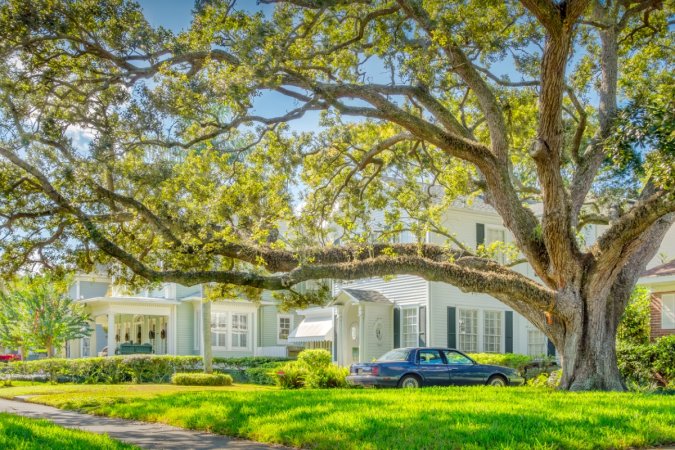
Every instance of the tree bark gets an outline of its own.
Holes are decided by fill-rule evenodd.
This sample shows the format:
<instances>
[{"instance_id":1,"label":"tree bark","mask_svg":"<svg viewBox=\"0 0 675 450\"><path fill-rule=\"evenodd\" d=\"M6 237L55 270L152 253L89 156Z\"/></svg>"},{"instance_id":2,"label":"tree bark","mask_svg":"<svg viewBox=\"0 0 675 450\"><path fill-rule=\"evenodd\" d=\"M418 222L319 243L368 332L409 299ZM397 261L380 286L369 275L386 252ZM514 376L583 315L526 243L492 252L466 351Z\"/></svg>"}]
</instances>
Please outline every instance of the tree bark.
<instances>
[{"instance_id":1,"label":"tree bark","mask_svg":"<svg viewBox=\"0 0 675 450\"><path fill-rule=\"evenodd\" d=\"M213 357L212 350L211 327L211 302L207 300L202 300L202 336L204 373L213 373Z\"/></svg>"}]
</instances>

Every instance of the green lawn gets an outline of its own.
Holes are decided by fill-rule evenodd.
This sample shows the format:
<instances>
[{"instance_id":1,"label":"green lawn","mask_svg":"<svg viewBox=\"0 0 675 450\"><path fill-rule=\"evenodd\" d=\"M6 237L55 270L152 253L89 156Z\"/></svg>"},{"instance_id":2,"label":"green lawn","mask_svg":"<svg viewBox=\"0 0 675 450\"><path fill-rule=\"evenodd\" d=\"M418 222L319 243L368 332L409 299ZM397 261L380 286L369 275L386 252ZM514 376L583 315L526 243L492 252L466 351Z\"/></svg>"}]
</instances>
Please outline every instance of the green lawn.
<instances>
[{"instance_id":1,"label":"green lawn","mask_svg":"<svg viewBox=\"0 0 675 450\"><path fill-rule=\"evenodd\" d=\"M0 396L43 394L31 400L60 407L125 418L162 422L187 428L204 430L266 442L323 449L352 448L374 449L447 448L534 448L545 449L578 448L582 449L642 447L675 442L675 396L631 393L569 393L530 388L499 389L484 387L456 388L430 388L419 390L316 390L286 391L248 386L193 388L162 385L115 385L111 386L59 385L43 385L0 389Z\"/></svg>"},{"instance_id":2,"label":"green lawn","mask_svg":"<svg viewBox=\"0 0 675 450\"><path fill-rule=\"evenodd\" d=\"M125 444L111 439L106 436L74 430L65 429L45 420L37 420L4 413L0 413L0 447L4 450L47 450L51 449L58 450L67 449L72 450L117 449L137 449L137 447Z\"/></svg>"}]
</instances>

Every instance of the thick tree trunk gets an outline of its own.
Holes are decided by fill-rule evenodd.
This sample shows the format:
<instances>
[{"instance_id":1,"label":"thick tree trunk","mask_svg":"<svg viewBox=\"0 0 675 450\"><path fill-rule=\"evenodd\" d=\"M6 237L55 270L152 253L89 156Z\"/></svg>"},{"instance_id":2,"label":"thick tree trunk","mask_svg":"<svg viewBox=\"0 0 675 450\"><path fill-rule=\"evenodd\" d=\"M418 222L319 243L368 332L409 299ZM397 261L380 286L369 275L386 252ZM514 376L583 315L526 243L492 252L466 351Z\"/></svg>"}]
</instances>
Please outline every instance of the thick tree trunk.
<instances>
[{"instance_id":1,"label":"thick tree trunk","mask_svg":"<svg viewBox=\"0 0 675 450\"><path fill-rule=\"evenodd\" d=\"M586 324L581 324L584 329L582 338L573 337L566 339L560 351L561 355L563 373L560 384L560 389L576 391L594 390L617 391L624 391L625 387L617 365L616 350L616 332L610 332L593 327L590 327Z\"/></svg>"}]
</instances>

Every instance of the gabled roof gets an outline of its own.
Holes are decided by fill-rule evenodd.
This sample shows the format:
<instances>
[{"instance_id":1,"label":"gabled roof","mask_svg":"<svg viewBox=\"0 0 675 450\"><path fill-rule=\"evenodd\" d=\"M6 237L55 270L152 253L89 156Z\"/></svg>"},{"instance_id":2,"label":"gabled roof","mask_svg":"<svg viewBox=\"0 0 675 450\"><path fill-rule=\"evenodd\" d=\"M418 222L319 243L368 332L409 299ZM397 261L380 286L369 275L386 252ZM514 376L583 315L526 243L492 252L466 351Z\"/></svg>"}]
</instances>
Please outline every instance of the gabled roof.
<instances>
[{"instance_id":1,"label":"gabled roof","mask_svg":"<svg viewBox=\"0 0 675 450\"><path fill-rule=\"evenodd\" d=\"M642 275L642 277L660 277L671 276L675 275L675 259L669 262L652 268L646 271Z\"/></svg>"},{"instance_id":2,"label":"gabled roof","mask_svg":"<svg viewBox=\"0 0 675 450\"><path fill-rule=\"evenodd\" d=\"M349 295L355 300L359 302L384 303L393 303L388 299L384 295L377 291L371 290L349 289L342 289L342 291Z\"/></svg>"}]
</instances>

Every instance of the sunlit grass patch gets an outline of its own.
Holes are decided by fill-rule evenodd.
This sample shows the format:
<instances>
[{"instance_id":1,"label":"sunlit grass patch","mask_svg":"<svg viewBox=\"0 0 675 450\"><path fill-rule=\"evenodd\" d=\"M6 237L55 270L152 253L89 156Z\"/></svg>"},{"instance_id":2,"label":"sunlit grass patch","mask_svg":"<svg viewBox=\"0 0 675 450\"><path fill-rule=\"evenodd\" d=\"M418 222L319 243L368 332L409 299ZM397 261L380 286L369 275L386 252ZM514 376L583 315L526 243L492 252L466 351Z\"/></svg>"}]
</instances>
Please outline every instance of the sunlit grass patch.
<instances>
[{"instance_id":1,"label":"sunlit grass patch","mask_svg":"<svg viewBox=\"0 0 675 450\"><path fill-rule=\"evenodd\" d=\"M9 414L0 413L0 447L4 450L30 450L67 449L71 450L120 449L137 449L137 447L113 440L106 436L75 430L71 430L57 426L46 420L37 420Z\"/></svg>"},{"instance_id":2,"label":"sunlit grass patch","mask_svg":"<svg viewBox=\"0 0 675 450\"><path fill-rule=\"evenodd\" d=\"M165 385L93 386L71 385L67 386L34 386L0 389L0 396L42 394L31 401L123 418L160 422L187 428L204 430L266 442L322 449L505 448L580 449L641 447L675 442L675 396L633 393L572 393L529 388L498 389L486 387L432 388L417 390L283 390L245 386L214 388L184 387Z\"/></svg>"}]
</instances>

